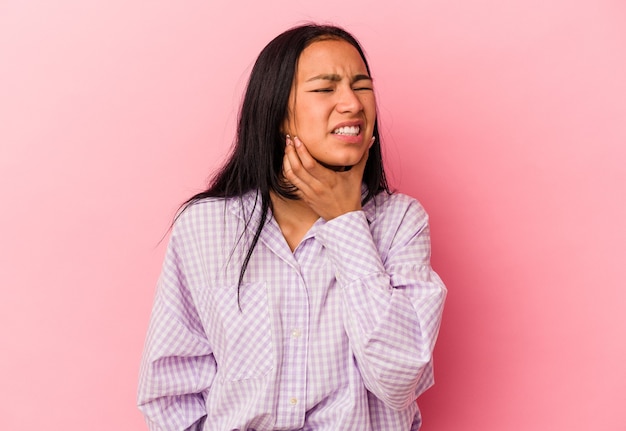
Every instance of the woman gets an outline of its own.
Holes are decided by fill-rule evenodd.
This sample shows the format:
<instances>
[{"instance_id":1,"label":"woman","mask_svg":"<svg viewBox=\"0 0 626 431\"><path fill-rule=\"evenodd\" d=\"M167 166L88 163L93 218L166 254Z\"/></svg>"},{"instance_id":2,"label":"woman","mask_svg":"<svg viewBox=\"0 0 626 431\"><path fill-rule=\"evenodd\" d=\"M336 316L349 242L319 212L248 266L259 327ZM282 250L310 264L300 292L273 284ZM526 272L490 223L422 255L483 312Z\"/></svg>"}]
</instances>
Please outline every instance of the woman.
<instances>
[{"instance_id":1,"label":"woman","mask_svg":"<svg viewBox=\"0 0 626 431\"><path fill-rule=\"evenodd\" d=\"M223 168L216 174L208 190L189 199L175 222L158 287L142 363L138 401L151 430L417 430L422 422L415 399L432 384L432 352L439 327L446 290L430 266L430 245L427 215L415 199L390 192L384 175L371 74L362 50L353 36L338 27L310 25L290 29L270 42L260 54L251 73L240 114L234 151Z\"/></svg>"}]
</instances>

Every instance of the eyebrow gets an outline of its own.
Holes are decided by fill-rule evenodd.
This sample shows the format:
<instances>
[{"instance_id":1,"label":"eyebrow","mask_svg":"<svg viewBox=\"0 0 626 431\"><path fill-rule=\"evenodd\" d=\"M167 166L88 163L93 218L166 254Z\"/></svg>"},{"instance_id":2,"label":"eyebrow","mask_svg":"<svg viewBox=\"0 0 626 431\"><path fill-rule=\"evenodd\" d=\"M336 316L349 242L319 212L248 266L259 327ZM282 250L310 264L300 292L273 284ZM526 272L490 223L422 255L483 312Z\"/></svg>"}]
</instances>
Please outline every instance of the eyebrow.
<instances>
[{"instance_id":1,"label":"eyebrow","mask_svg":"<svg viewBox=\"0 0 626 431\"><path fill-rule=\"evenodd\" d=\"M306 82L311 82L317 80L325 80L335 82L339 82L343 79L340 75L336 74L321 74L308 79L307 78ZM370 76L363 74L358 74L354 76L353 75L351 83L354 83L362 80L366 80L373 81L373 80Z\"/></svg>"}]
</instances>

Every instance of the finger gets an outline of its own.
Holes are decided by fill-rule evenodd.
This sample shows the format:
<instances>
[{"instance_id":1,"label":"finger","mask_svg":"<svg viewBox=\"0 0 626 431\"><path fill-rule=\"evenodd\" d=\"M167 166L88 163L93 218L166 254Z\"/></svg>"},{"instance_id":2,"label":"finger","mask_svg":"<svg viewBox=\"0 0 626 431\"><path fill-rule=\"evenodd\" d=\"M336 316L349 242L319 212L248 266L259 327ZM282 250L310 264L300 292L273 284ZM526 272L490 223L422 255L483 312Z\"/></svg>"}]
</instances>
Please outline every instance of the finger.
<instances>
[{"instance_id":1,"label":"finger","mask_svg":"<svg viewBox=\"0 0 626 431\"><path fill-rule=\"evenodd\" d=\"M310 184L316 181L316 179L312 173L318 164L316 160L310 155L304 145L298 138L294 138L286 150L286 155L289 159L290 165L294 175L298 177L304 183Z\"/></svg>"},{"instance_id":2,"label":"finger","mask_svg":"<svg viewBox=\"0 0 626 431\"><path fill-rule=\"evenodd\" d=\"M286 179L301 192L308 189L307 180L310 180L310 176L306 170L302 166L300 160L292 142L288 139L283 160L283 174Z\"/></svg>"},{"instance_id":3,"label":"finger","mask_svg":"<svg viewBox=\"0 0 626 431\"><path fill-rule=\"evenodd\" d=\"M296 136L293 141L296 151L302 166L309 172L314 169L319 164L311 155L306 147L298 137Z\"/></svg>"}]
</instances>

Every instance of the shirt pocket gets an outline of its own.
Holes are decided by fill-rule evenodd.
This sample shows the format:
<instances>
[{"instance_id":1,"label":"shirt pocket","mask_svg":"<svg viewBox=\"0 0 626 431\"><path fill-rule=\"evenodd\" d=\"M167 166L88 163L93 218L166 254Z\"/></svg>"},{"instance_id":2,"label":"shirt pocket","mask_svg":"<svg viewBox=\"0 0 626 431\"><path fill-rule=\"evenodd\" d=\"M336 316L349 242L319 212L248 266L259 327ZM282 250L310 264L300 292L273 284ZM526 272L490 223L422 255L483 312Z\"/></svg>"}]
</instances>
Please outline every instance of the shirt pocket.
<instances>
[{"instance_id":1,"label":"shirt pocket","mask_svg":"<svg viewBox=\"0 0 626 431\"><path fill-rule=\"evenodd\" d=\"M266 375L273 367L273 349L271 327L266 285L264 281L263 282L245 283L240 286L238 296L236 284L222 292L216 299L218 311L221 317L224 331L224 352L218 360L218 373L224 380L234 381L257 378Z\"/></svg>"}]
</instances>

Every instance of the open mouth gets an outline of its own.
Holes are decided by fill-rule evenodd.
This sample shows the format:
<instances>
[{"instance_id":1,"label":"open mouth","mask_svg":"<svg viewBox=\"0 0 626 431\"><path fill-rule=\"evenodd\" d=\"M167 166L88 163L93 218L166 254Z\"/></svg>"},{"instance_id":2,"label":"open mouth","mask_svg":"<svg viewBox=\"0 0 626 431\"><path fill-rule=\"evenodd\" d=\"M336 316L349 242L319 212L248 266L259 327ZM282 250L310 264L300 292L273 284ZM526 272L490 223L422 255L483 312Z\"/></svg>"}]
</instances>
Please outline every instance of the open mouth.
<instances>
[{"instance_id":1,"label":"open mouth","mask_svg":"<svg viewBox=\"0 0 626 431\"><path fill-rule=\"evenodd\" d=\"M336 129L331 132L334 134L348 136L358 136L360 133L360 126L344 126Z\"/></svg>"}]
</instances>

